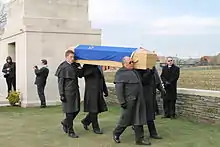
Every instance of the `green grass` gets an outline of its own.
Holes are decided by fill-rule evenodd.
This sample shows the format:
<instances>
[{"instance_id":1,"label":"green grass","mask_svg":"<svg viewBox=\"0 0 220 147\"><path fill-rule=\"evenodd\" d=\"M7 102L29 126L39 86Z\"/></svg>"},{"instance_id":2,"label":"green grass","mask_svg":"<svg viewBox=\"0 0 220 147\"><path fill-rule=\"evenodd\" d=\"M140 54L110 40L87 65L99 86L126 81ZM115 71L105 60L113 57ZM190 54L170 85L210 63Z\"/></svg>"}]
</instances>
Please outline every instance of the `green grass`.
<instances>
[{"instance_id":1,"label":"green grass","mask_svg":"<svg viewBox=\"0 0 220 147\"><path fill-rule=\"evenodd\" d=\"M58 107L50 107L46 109L32 108L27 108L25 109L17 107L0 107L0 147L117 147L130 147L134 146L134 136L132 132L131 128L128 128L121 138L122 142L121 144L115 144L112 140L112 132L118 119L119 111L117 107L113 106L109 108L109 112L104 113L100 115L100 124L106 134L100 135L96 135L91 132L93 131L88 132L83 129L80 123L80 119L84 117L85 113L80 113L75 122L75 129L81 138L77 139L72 139L66 136L61 130L60 121L63 117L63 114L61 113L61 109L58 105ZM164 137L164 139L159 141L152 140L152 147L220 147L220 126L216 126L203 124L199 124L180 119L174 120L165 120L158 118L156 121L157 128L160 135Z\"/></svg>"}]
</instances>

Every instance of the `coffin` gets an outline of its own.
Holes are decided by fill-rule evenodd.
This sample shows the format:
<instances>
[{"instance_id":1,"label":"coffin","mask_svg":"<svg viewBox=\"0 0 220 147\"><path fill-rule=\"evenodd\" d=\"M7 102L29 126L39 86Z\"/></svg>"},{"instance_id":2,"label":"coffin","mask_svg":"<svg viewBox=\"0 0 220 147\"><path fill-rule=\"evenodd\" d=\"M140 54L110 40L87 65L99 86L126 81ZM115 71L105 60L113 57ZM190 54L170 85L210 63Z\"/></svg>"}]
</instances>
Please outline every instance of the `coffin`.
<instances>
[{"instance_id":1,"label":"coffin","mask_svg":"<svg viewBox=\"0 0 220 147\"><path fill-rule=\"evenodd\" d=\"M103 46L83 45L79 45L74 48L71 48L74 50L75 58L77 63L86 64L98 65L102 66L121 67L122 67L122 63L121 62L123 58L123 57L127 56L132 57L135 62L134 67L137 69L143 69L152 68L156 63L157 55L154 53L147 50L143 48L135 48L117 47Z\"/></svg>"}]
</instances>

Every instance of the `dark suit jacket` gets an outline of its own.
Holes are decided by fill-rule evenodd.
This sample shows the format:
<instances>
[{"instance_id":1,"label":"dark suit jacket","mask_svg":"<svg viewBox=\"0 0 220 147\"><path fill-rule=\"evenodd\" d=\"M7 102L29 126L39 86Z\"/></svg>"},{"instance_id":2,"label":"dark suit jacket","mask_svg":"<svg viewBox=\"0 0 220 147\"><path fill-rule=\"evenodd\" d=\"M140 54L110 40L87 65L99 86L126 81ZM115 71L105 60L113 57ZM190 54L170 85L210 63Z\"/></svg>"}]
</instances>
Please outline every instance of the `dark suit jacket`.
<instances>
[{"instance_id":1,"label":"dark suit jacket","mask_svg":"<svg viewBox=\"0 0 220 147\"><path fill-rule=\"evenodd\" d=\"M47 67L43 67L39 69L35 69L35 73L36 77L35 82L36 85L46 85L46 81L49 73L49 69Z\"/></svg>"},{"instance_id":2,"label":"dark suit jacket","mask_svg":"<svg viewBox=\"0 0 220 147\"><path fill-rule=\"evenodd\" d=\"M172 67L168 68L168 66L164 66L162 70L161 77L162 80L164 84L166 92L167 92L166 98L169 99L173 100L177 98L177 82L179 78L180 74L180 68L175 65L172 65ZM170 84L167 84L168 83Z\"/></svg>"}]
</instances>

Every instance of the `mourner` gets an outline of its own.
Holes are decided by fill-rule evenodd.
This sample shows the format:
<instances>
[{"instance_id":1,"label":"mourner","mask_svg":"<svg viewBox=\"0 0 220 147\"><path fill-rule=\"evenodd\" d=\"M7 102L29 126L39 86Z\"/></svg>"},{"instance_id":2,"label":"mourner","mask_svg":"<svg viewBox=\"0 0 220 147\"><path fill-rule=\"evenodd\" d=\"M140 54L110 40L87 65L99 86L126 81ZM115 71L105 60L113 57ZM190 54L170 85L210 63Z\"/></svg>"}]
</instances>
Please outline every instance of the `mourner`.
<instances>
[{"instance_id":1,"label":"mourner","mask_svg":"<svg viewBox=\"0 0 220 147\"><path fill-rule=\"evenodd\" d=\"M59 66L57 70L55 75L58 77L58 90L59 88L60 99L62 102L63 111L66 115L66 118L60 123L63 125L63 129L65 133L67 133L70 137L74 138L78 138L79 137L75 132L73 128L73 121L79 112L80 110L80 98L78 82L78 77L82 77L82 70L79 64L75 63L74 60L74 52L71 50L67 50L65 53L66 61L62 62Z\"/></svg>"},{"instance_id":2,"label":"mourner","mask_svg":"<svg viewBox=\"0 0 220 147\"><path fill-rule=\"evenodd\" d=\"M164 118L176 118L175 107L177 96L177 82L179 78L180 72L180 68L175 65L172 57L168 57L167 60L167 65L163 67L161 75L161 78L164 84L166 92L166 97L165 95L163 102L165 103L163 104L164 110Z\"/></svg>"},{"instance_id":3,"label":"mourner","mask_svg":"<svg viewBox=\"0 0 220 147\"><path fill-rule=\"evenodd\" d=\"M153 69L139 70L138 71L142 80L143 90L143 95L145 100L146 108L146 113L148 129L150 134L150 137L156 139L161 139L163 138L159 136L156 130L155 123L154 124L155 116L155 106L156 98L155 94L156 88L155 90L156 84L156 80L155 76L156 68L154 67Z\"/></svg>"},{"instance_id":4,"label":"mourner","mask_svg":"<svg viewBox=\"0 0 220 147\"><path fill-rule=\"evenodd\" d=\"M12 89L12 85L13 87L14 92L16 89L16 66L15 62L13 62L11 57L9 55L6 59L6 62L3 67L2 72L4 73L4 77L6 80L8 91L8 95Z\"/></svg>"},{"instance_id":5,"label":"mourner","mask_svg":"<svg viewBox=\"0 0 220 147\"><path fill-rule=\"evenodd\" d=\"M146 112L145 103L143 97L143 89L142 85L141 80L138 73L133 69L134 65L134 63L130 57L124 57L122 62L123 66L124 67L120 68L116 73L115 78L114 84L115 82L116 95L121 106L121 114L120 119L116 127L113 132L113 138L116 143L120 143L120 137L127 127L132 125L134 128L136 144L139 145L150 145L151 143L147 140L144 139L144 132L143 125L145 125L147 120L146 117Z\"/></svg>"},{"instance_id":6,"label":"mourner","mask_svg":"<svg viewBox=\"0 0 220 147\"><path fill-rule=\"evenodd\" d=\"M153 95L154 99L153 98L154 102L155 112L157 115L160 115L160 112L158 106L156 95L157 94L156 90L158 89L160 92L162 100L165 96L166 92L163 86L159 75L157 70L155 66L153 67L155 80L153 81L155 82L154 87L154 91Z\"/></svg>"},{"instance_id":7,"label":"mourner","mask_svg":"<svg viewBox=\"0 0 220 147\"><path fill-rule=\"evenodd\" d=\"M41 103L41 108L45 108L46 106L46 100L44 92L46 84L47 79L49 72L49 70L47 66L47 60L43 59L41 61L42 67L40 69L36 66L34 66L34 71L36 76L35 83L37 86L37 90Z\"/></svg>"},{"instance_id":8,"label":"mourner","mask_svg":"<svg viewBox=\"0 0 220 147\"><path fill-rule=\"evenodd\" d=\"M105 81L102 71L103 70L96 65L91 65L85 64L83 67L83 75L85 79L85 86L84 105L84 110L85 112L89 112L85 118L81 121L83 125L85 130L89 130L88 126L91 124L92 124L92 126L94 133L99 134L103 134L99 126L98 119L98 114L102 112L104 112L108 110L107 107L104 97L106 97L108 96L108 92Z\"/></svg>"}]
</instances>

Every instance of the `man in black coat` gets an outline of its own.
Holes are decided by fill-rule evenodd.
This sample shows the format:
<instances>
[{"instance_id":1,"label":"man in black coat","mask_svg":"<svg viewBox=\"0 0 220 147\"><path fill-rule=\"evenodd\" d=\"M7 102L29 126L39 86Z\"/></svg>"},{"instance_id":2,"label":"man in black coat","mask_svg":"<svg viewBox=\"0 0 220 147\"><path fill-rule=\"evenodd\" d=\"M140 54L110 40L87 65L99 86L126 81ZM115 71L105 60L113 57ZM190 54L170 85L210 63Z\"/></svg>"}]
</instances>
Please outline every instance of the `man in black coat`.
<instances>
[{"instance_id":1,"label":"man in black coat","mask_svg":"<svg viewBox=\"0 0 220 147\"><path fill-rule=\"evenodd\" d=\"M62 101L63 112L66 114L66 118L60 123L64 126L63 127L64 132L68 134L68 136L73 138L77 138L79 137L75 132L73 128L73 121L78 114L80 110L80 98L78 82L78 77L82 78L82 70L80 66L80 64L75 63L74 60L74 52L71 50L67 50L65 54L66 60L60 64L57 70L55 75L58 77L58 87L60 96L60 100Z\"/></svg>"},{"instance_id":2,"label":"man in black coat","mask_svg":"<svg viewBox=\"0 0 220 147\"><path fill-rule=\"evenodd\" d=\"M180 68L175 65L172 57L168 57L167 60L167 65L163 67L161 75L161 78L165 87L166 92L166 96L165 96L163 101L164 115L165 115L164 118L176 118L175 110L175 106L177 97L177 82L179 78L180 72Z\"/></svg>"},{"instance_id":3,"label":"man in black coat","mask_svg":"<svg viewBox=\"0 0 220 147\"><path fill-rule=\"evenodd\" d=\"M155 66L153 67L155 80L153 81L155 82L154 87L153 98L154 96L154 103L155 111L156 115L160 115L159 109L156 97L157 91L156 93L157 89L160 91L161 96L162 100L165 96L166 92L163 86L159 75L157 70Z\"/></svg>"},{"instance_id":4,"label":"man in black coat","mask_svg":"<svg viewBox=\"0 0 220 147\"><path fill-rule=\"evenodd\" d=\"M35 83L37 86L37 90L41 103L41 108L45 108L46 106L46 101L44 92L46 84L47 79L49 72L49 70L47 66L47 60L43 59L41 61L42 67L40 69L36 66L34 66L34 71L36 76Z\"/></svg>"},{"instance_id":5,"label":"man in black coat","mask_svg":"<svg viewBox=\"0 0 220 147\"><path fill-rule=\"evenodd\" d=\"M88 126L92 123L92 126L94 133L99 134L103 134L103 133L100 129L98 121L98 114L104 112L108 110L107 105L103 96L107 97L108 95L108 90L105 81L104 76L101 69L96 65L91 65L85 64L83 67L83 75L85 79L85 86L84 105L84 112L89 112L87 116L81 121L84 127L84 129L88 130Z\"/></svg>"},{"instance_id":6,"label":"man in black coat","mask_svg":"<svg viewBox=\"0 0 220 147\"><path fill-rule=\"evenodd\" d=\"M144 100L143 95L143 89L140 77L137 71L132 68L134 68L134 64L133 60L129 57L124 57L122 63L123 63L123 67L119 69L116 73L115 78L115 82L116 95L121 106L121 115L118 123L116 127L113 132L113 138L116 143L120 143L120 137L121 135L125 130L128 126L134 126L135 138L136 144L139 145L148 145L152 144L147 140L144 140L144 132L143 125L145 125L147 121L146 116L146 109Z\"/></svg>"},{"instance_id":7,"label":"man in black coat","mask_svg":"<svg viewBox=\"0 0 220 147\"><path fill-rule=\"evenodd\" d=\"M6 78L6 81L8 89L8 95L9 93L12 89L12 85L13 87L13 89L16 90L16 66L15 62L13 62L11 57L9 55L6 59L6 62L3 67L2 71L4 74L4 78Z\"/></svg>"},{"instance_id":8,"label":"man in black coat","mask_svg":"<svg viewBox=\"0 0 220 147\"><path fill-rule=\"evenodd\" d=\"M145 100L146 108L146 113L148 129L150 134L150 137L156 139L161 139L163 138L159 136L156 130L155 123L154 124L155 116L155 105L156 99L155 94L156 80L155 75L156 69L154 66L153 69L140 70L137 70L139 73L142 80L143 90L143 95Z\"/></svg>"}]
</instances>

